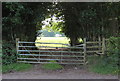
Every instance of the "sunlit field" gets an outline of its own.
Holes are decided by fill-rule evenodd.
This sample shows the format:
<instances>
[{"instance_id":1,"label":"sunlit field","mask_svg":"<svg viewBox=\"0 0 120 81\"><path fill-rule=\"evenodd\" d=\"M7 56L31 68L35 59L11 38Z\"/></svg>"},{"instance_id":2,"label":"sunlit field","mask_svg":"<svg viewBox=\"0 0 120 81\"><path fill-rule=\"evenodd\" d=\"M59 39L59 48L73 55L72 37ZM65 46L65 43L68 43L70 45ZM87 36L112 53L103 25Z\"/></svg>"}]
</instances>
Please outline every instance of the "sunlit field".
<instances>
[{"instance_id":1,"label":"sunlit field","mask_svg":"<svg viewBox=\"0 0 120 81\"><path fill-rule=\"evenodd\" d=\"M58 43L69 44L69 39L65 37L40 37L42 38L38 37L37 36L36 42L49 43ZM68 47L66 45L56 44L36 44L36 46L45 46L58 47Z\"/></svg>"}]
</instances>

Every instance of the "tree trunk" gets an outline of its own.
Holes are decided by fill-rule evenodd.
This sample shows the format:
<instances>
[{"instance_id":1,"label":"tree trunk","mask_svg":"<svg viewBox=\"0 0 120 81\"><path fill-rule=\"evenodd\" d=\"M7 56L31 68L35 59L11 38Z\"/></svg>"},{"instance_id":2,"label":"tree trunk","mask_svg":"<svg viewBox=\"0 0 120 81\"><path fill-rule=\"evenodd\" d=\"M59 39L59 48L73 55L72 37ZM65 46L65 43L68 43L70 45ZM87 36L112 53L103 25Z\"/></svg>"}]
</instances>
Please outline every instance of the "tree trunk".
<instances>
[{"instance_id":1,"label":"tree trunk","mask_svg":"<svg viewBox=\"0 0 120 81\"><path fill-rule=\"evenodd\" d=\"M78 38L73 37L75 38L70 38L70 44L71 46L75 46L75 45L79 44Z\"/></svg>"}]
</instances>

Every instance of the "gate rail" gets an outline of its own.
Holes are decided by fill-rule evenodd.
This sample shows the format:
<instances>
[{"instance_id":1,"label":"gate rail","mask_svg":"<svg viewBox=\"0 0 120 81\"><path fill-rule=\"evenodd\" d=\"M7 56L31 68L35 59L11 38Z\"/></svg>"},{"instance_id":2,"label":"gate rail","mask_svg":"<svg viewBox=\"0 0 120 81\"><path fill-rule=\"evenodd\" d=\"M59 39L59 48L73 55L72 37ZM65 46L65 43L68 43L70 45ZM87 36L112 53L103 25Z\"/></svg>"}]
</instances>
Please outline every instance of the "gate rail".
<instances>
[{"instance_id":1,"label":"gate rail","mask_svg":"<svg viewBox=\"0 0 120 81\"><path fill-rule=\"evenodd\" d=\"M78 46L72 46L71 48L69 44L57 43L51 43L35 42L29 42L19 41L19 39L16 39L17 54L18 54L17 60L18 62L29 63L40 63L42 64L47 63L51 63L66 64L80 64L85 65L86 63L86 45L84 44L82 44ZM45 45L47 44L51 45L54 44L63 45L58 47L52 46L38 46L28 45L30 44L42 44L40 45L45 44ZM51 62L51 60L53 60L56 62ZM34 48L38 48L39 49L34 49Z\"/></svg>"},{"instance_id":2,"label":"gate rail","mask_svg":"<svg viewBox=\"0 0 120 81\"><path fill-rule=\"evenodd\" d=\"M80 64L85 65L87 62L87 55L91 55L95 54L104 55L105 53L105 38L102 38L102 41L99 37L99 40L95 41L86 41L86 38L84 38L84 43L79 45L73 46L68 45L70 44L57 43L53 43L37 42L29 42L19 41L18 37L16 40L16 47L18 56L17 60L19 61L17 62L32 63L52 63L54 62L50 62L51 60L55 60L56 62L53 63L65 64ZM52 46L52 44L58 45L62 45L60 46ZM41 44L38 46L36 46L32 44ZM38 48L39 49L34 49L34 48ZM48 45L50 46L47 46Z\"/></svg>"}]
</instances>

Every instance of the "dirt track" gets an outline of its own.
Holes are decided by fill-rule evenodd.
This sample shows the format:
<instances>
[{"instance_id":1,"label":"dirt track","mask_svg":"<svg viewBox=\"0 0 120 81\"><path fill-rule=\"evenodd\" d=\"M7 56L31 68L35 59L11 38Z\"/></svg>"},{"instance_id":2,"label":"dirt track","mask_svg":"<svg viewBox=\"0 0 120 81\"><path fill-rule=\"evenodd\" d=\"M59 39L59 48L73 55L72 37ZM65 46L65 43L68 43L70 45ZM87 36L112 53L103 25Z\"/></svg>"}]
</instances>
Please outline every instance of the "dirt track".
<instances>
[{"instance_id":1,"label":"dirt track","mask_svg":"<svg viewBox=\"0 0 120 81\"><path fill-rule=\"evenodd\" d=\"M4 74L2 76L3 79L118 79L118 76L116 75L117 76L113 75L102 75L90 72L84 68L80 68L70 67L68 68L67 66L67 69L57 70L56 71L46 70L41 69L40 65L35 65L31 70L23 72L16 72Z\"/></svg>"}]
</instances>

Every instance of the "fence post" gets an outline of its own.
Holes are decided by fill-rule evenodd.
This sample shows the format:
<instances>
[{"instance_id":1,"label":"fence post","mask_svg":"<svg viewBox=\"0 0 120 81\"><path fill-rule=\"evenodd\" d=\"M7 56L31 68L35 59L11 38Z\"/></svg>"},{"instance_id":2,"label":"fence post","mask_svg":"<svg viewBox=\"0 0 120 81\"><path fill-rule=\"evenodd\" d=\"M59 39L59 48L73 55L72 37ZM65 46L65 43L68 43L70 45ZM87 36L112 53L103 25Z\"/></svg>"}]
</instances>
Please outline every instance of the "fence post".
<instances>
[{"instance_id":1,"label":"fence post","mask_svg":"<svg viewBox=\"0 0 120 81\"><path fill-rule=\"evenodd\" d=\"M102 41L102 53L105 54L105 38L103 36Z\"/></svg>"},{"instance_id":2,"label":"fence post","mask_svg":"<svg viewBox=\"0 0 120 81\"><path fill-rule=\"evenodd\" d=\"M18 48L19 45L18 40L19 42L19 38L16 38L16 46L17 53L18 55L19 46Z\"/></svg>"},{"instance_id":3,"label":"fence post","mask_svg":"<svg viewBox=\"0 0 120 81\"><path fill-rule=\"evenodd\" d=\"M100 35L98 39L99 41L99 52L101 52L101 40Z\"/></svg>"},{"instance_id":4,"label":"fence post","mask_svg":"<svg viewBox=\"0 0 120 81\"><path fill-rule=\"evenodd\" d=\"M84 65L86 65L86 38L84 38Z\"/></svg>"}]
</instances>

